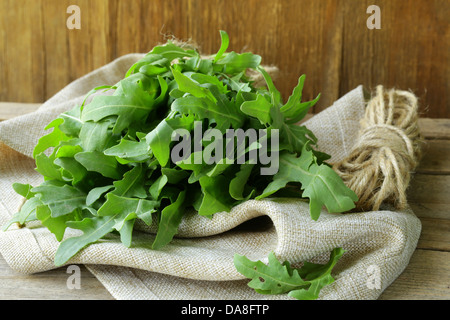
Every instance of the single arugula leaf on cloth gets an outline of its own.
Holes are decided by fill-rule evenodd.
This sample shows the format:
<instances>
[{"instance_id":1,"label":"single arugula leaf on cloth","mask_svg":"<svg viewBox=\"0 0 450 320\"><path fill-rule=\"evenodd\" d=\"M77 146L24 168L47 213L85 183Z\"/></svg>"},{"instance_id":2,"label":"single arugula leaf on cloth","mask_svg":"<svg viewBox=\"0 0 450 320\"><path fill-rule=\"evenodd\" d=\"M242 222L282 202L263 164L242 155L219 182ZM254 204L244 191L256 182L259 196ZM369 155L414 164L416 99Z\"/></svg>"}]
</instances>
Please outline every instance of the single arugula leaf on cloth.
<instances>
[{"instance_id":1,"label":"single arugula leaf on cloth","mask_svg":"<svg viewBox=\"0 0 450 320\"><path fill-rule=\"evenodd\" d=\"M331 251L329 262L324 265L305 262L301 268L297 269L291 267L288 261L280 263L272 252L268 254L268 266L259 260L255 262L250 260L243 255L235 254L234 259L234 264L238 272L252 280L247 285L260 294L283 294L288 293L288 295L299 300L316 300L319 296L320 290L324 287L334 282L331 272L336 264L345 252L342 248L336 248Z\"/></svg>"}]
</instances>

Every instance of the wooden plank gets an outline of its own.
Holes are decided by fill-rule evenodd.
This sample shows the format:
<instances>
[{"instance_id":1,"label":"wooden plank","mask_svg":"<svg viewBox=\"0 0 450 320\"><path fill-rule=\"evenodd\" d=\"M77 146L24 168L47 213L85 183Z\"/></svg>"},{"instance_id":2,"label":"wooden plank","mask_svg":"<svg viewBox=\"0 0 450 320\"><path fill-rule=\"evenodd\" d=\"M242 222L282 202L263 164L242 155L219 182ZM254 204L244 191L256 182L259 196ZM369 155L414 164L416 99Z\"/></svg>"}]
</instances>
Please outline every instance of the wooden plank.
<instances>
[{"instance_id":1,"label":"wooden plank","mask_svg":"<svg viewBox=\"0 0 450 320\"><path fill-rule=\"evenodd\" d=\"M411 208L418 218L424 218L447 219L449 219L449 203L417 203L411 202L411 198L409 204Z\"/></svg>"},{"instance_id":2,"label":"wooden plank","mask_svg":"<svg viewBox=\"0 0 450 320\"><path fill-rule=\"evenodd\" d=\"M444 252L418 249L414 252L408 265L405 270L380 296L380 300L450 300L450 252Z\"/></svg>"},{"instance_id":3,"label":"wooden plank","mask_svg":"<svg viewBox=\"0 0 450 320\"><path fill-rule=\"evenodd\" d=\"M358 0L342 1L342 8L345 12L342 61L342 75L340 79L340 95L344 94L359 84L363 84L368 90L373 90L379 84L389 88L393 87L413 91L420 99L420 110L424 117L441 118L449 117L450 111L450 72L441 73L442 65L449 66L448 62L450 57L450 34L448 30L448 17L450 13L450 1L414 1L394 0L388 1ZM367 29L366 22L370 15L365 12L370 5L378 5L381 12L381 29Z\"/></svg>"},{"instance_id":4,"label":"wooden plank","mask_svg":"<svg viewBox=\"0 0 450 320\"><path fill-rule=\"evenodd\" d=\"M444 119L446 118L441 119L421 118L419 121L419 126L421 131L423 135L426 139L441 139L450 140L450 119Z\"/></svg>"},{"instance_id":5,"label":"wooden plank","mask_svg":"<svg viewBox=\"0 0 450 320\"><path fill-rule=\"evenodd\" d=\"M438 175L416 174L412 179L409 187L407 191L408 202L409 202L416 215L420 218L450 219L449 211L450 205L449 191L450 185L450 175Z\"/></svg>"},{"instance_id":6,"label":"wooden plank","mask_svg":"<svg viewBox=\"0 0 450 320\"><path fill-rule=\"evenodd\" d=\"M427 218L421 217L422 229L421 235L418 243L417 248L422 249L428 249L444 251L450 252L450 219L445 219Z\"/></svg>"},{"instance_id":7,"label":"wooden plank","mask_svg":"<svg viewBox=\"0 0 450 320\"><path fill-rule=\"evenodd\" d=\"M8 101L27 102L41 102L45 97L45 75L47 66L44 59L45 43L46 40L42 29L43 17L41 13L42 0L31 1L27 0L6 0L0 2L0 24L1 28L0 35L0 64L1 68L0 79L0 100Z\"/></svg>"},{"instance_id":8,"label":"wooden plank","mask_svg":"<svg viewBox=\"0 0 450 320\"><path fill-rule=\"evenodd\" d=\"M417 248L428 249L450 251L450 217L449 213L450 203L450 199L448 195L450 191L450 175L440 175L416 174L413 178L408 189L408 200L414 213L418 216L422 223L422 233Z\"/></svg>"},{"instance_id":9,"label":"wooden plank","mask_svg":"<svg viewBox=\"0 0 450 320\"><path fill-rule=\"evenodd\" d=\"M69 276L74 273L67 273L67 267L58 268L50 271L29 275L25 275L12 270L0 254L0 300L94 300L112 300L113 298L100 282L83 265L79 265L80 269L80 289L69 289L67 283Z\"/></svg>"},{"instance_id":10,"label":"wooden plank","mask_svg":"<svg viewBox=\"0 0 450 320\"><path fill-rule=\"evenodd\" d=\"M41 105L40 103L32 104L34 103L22 103L4 102L0 102L0 121L8 120L9 119L28 113L32 112L38 109Z\"/></svg>"},{"instance_id":11,"label":"wooden plank","mask_svg":"<svg viewBox=\"0 0 450 320\"><path fill-rule=\"evenodd\" d=\"M408 193L408 198L409 202L414 203L426 204L430 203L445 204L449 204L450 200L448 196L450 191L450 175L436 175L416 174L411 181L410 185L407 191Z\"/></svg>"},{"instance_id":12,"label":"wooden plank","mask_svg":"<svg viewBox=\"0 0 450 320\"><path fill-rule=\"evenodd\" d=\"M286 99L302 73L307 75L303 98L310 99L322 92L322 97L314 111L318 111L328 106L339 97L361 84L370 89L379 84L411 90L421 98L421 112L428 117L450 117L450 67L448 63L450 52L450 33L446 32L450 7L448 0L345 0L314 1L300 0L230 0L225 2L218 0L156 0L152 1L132 0L91 1L85 0L5 0L0 3L0 101L43 102L73 80L125 53L136 52L147 52L171 34L181 39L194 39L205 53L215 53L220 45L218 29L226 30L231 38L230 51L252 51L263 56L263 64L274 64L280 68L280 75L275 82ZM382 29L370 31L366 25L368 5L378 4L381 9ZM81 10L81 30L66 29L67 7L72 4L78 5Z\"/></svg>"},{"instance_id":13,"label":"wooden plank","mask_svg":"<svg viewBox=\"0 0 450 320\"><path fill-rule=\"evenodd\" d=\"M417 173L427 174L442 175L450 174L450 140L427 140L423 148L423 155L420 161L419 165L416 170Z\"/></svg>"}]
</instances>

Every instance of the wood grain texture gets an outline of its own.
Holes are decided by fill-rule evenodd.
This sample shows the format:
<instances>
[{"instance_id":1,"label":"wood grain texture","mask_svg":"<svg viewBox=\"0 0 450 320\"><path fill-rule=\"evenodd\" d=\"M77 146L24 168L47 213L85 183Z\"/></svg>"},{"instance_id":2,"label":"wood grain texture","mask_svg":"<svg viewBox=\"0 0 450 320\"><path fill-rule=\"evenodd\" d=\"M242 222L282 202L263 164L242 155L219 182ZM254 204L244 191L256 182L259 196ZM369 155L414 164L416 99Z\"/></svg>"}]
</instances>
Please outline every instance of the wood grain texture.
<instances>
[{"instance_id":1,"label":"wood grain texture","mask_svg":"<svg viewBox=\"0 0 450 320\"><path fill-rule=\"evenodd\" d=\"M0 121L8 120L21 115L32 112L38 109L41 105L40 103L24 103L4 102L0 102Z\"/></svg>"},{"instance_id":2,"label":"wood grain texture","mask_svg":"<svg viewBox=\"0 0 450 320\"><path fill-rule=\"evenodd\" d=\"M23 102L43 102L73 80L125 54L132 52L147 52L172 36L180 39L196 41L203 53L215 53L220 45L219 29L227 30L231 40L230 49L238 52L249 51L262 55L264 64L279 66L280 73L275 82L286 99L302 73L307 75L304 91L304 99L310 99L322 92L322 98L313 111L318 112L361 83L369 90L379 84L413 91L420 97L422 116L433 118L450 118L450 29L449 24L450 4L448 0L335 0L312 1L298 0L97 0L1 0L0 8L0 101ZM66 29L67 7L74 4L81 8L81 30ZM381 30L369 30L366 26L368 5L378 5L381 10Z\"/></svg>"},{"instance_id":3,"label":"wood grain texture","mask_svg":"<svg viewBox=\"0 0 450 320\"><path fill-rule=\"evenodd\" d=\"M30 275L21 274L15 271L10 268L4 259L0 255L0 300L112 300L113 298L92 273L87 270L83 265L79 265L80 269L80 288L69 289L67 282L69 277L72 273L68 274L66 266L49 271Z\"/></svg>"},{"instance_id":4,"label":"wood grain texture","mask_svg":"<svg viewBox=\"0 0 450 320\"><path fill-rule=\"evenodd\" d=\"M450 300L450 252L446 252L417 249L412 256L409 264L402 274L381 294L379 300Z\"/></svg>"}]
</instances>

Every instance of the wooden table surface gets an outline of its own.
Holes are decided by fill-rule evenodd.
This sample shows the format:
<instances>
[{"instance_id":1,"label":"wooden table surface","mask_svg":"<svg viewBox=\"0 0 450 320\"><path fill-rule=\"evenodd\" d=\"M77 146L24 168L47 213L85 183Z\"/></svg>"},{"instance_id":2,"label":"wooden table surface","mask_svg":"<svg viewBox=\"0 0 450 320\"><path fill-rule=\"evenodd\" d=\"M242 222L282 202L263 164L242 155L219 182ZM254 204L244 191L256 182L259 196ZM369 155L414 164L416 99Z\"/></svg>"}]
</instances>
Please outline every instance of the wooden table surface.
<instances>
[{"instance_id":1,"label":"wooden table surface","mask_svg":"<svg viewBox=\"0 0 450 320\"><path fill-rule=\"evenodd\" d=\"M420 122L421 131L426 139L424 156L411 182L408 192L408 198L411 206L422 223L422 232L416 249L406 269L380 296L380 300L450 300L450 144L450 119L436 119L422 118ZM25 275L17 273L8 266L0 255L0 300L31 299L48 299L83 300L87 299L108 300L114 299L103 286L84 266L80 266L81 274L81 284L80 289L68 289L67 282L70 274L66 273L67 268L63 267L49 271L31 275ZM6 103L0 103L0 121L34 110L39 104L30 104L18 109L16 104Z\"/></svg>"}]
</instances>

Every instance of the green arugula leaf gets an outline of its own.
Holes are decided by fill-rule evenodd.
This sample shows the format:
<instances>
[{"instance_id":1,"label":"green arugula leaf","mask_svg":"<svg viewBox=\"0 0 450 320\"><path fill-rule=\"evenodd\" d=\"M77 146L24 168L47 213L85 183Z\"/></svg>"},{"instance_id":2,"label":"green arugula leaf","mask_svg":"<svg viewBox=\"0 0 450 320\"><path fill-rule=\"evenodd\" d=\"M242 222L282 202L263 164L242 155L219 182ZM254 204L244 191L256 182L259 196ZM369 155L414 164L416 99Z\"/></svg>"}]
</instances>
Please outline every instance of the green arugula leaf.
<instances>
[{"instance_id":1,"label":"green arugula leaf","mask_svg":"<svg viewBox=\"0 0 450 320\"><path fill-rule=\"evenodd\" d=\"M225 31L221 30L220 29L221 42L221 46L219 50L216 54L213 61L215 64L219 60L226 51L228 49L229 43L229 37L227 33Z\"/></svg>"},{"instance_id":2,"label":"green arugula leaf","mask_svg":"<svg viewBox=\"0 0 450 320\"><path fill-rule=\"evenodd\" d=\"M96 122L90 121L86 121L81 128L79 135L80 140L83 151L95 151L102 152L108 144L112 137L108 132L109 128L113 122L111 119L106 119L103 121Z\"/></svg>"},{"instance_id":3,"label":"green arugula leaf","mask_svg":"<svg viewBox=\"0 0 450 320\"><path fill-rule=\"evenodd\" d=\"M64 120L60 118L56 118L56 119L50 122L45 128L45 130L54 129L49 134L45 135L38 140L38 142L33 151L33 158L40 154L49 148L53 147L57 147L61 141L65 141L71 139L63 133L58 127Z\"/></svg>"},{"instance_id":4,"label":"green arugula leaf","mask_svg":"<svg viewBox=\"0 0 450 320\"><path fill-rule=\"evenodd\" d=\"M176 99L171 106L173 111L176 111L186 115L194 114L200 119L214 119L221 131L233 127L237 128L242 121L241 117L237 113L232 111L230 113L231 108L226 105L213 103L211 100L204 98L200 98L192 96L187 96Z\"/></svg>"},{"instance_id":5,"label":"green arugula leaf","mask_svg":"<svg viewBox=\"0 0 450 320\"><path fill-rule=\"evenodd\" d=\"M81 221L67 221L66 223L67 227L83 231L83 234L79 236L71 237L61 242L56 252L54 262L56 266L61 266L68 262L70 258L71 258L82 249L88 245L97 241L107 234L112 232L115 224L115 216L97 216L90 218L85 218Z\"/></svg>"},{"instance_id":6,"label":"green arugula leaf","mask_svg":"<svg viewBox=\"0 0 450 320\"><path fill-rule=\"evenodd\" d=\"M149 190L149 192L153 199L160 199L160 195L162 191L166 184L167 184L168 180L167 176L163 175L162 175L158 177L155 182L153 182Z\"/></svg>"},{"instance_id":7,"label":"green arugula leaf","mask_svg":"<svg viewBox=\"0 0 450 320\"><path fill-rule=\"evenodd\" d=\"M56 217L52 217L50 209L47 206L41 205L36 207L36 218L41 221L42 225L44 225L49 231L53 233L58 241L62 241L66 228L66 223L74 218L73 215L64 215Z\"/></svg>"},{"instance_id":8,"label":"green arugula leaf","mask_svg":"<svg viewBox=\"0 0 450 320\"><path fill-rule=\"evenodd\" d=\"M274 177L272 182L265 188L262 194L255 198L260 199L266 197L283 188L290 182L299 182L302 184L303 196L310 199L310 212L312 220L317 220L324 205L326 206L329 212L334 213L347 211L355 207L355 201L357 201L357 196L352 190L348 189L334 170L325 164L318 165L312 151L308 150L306 144L300 157L290 153L284 153L280 155L280 170Z\"/></svg>"},{"instance_id":9,"label":"green arugula leaf","mask_svg":"<svg viewBox=\"0 0 450 320\"><path fill-rule=\"evenodd\" d=\"M123 164L129 163L144 162L150 159L151 155L150 149L148 144L145 140L137 142L125 139L121 139L120 143L107 149L102 152L108 156L115 156L117 161Z\"/></svg>"},{"instance_id":10,"label":"green arugula leaf","mask_svg":"<svg viewBox=\"0 0 450 320\"><path fill-rule=\"evenodd\" d=\"M173 77L178 84L178 89L184 92L189 93L195 97L200 98L209 98L213 103L217 102L217 101L210 91L206 88L199 85L188 77L177 70L172 68Z\"/></svg>"},{"instance_id":11,"label":"green arugula leaf","mask_svg":"<svg viewBox=\"0 0 450 320\"><path fill-rule=\"evenodd\" d=\"M288 293L289 296L301 300L313 300L317 299L322 288L334 282L334 278L331 275L332 270L345 251L341 248L336 248L331 251L329 262L324 265L305 262L302 268L298 269L292 268L287 260L281 264L274 255L273 252L269 253L268 260L270 264L267 265L260 261L255 262L250 260L243 255L235 254L234 259L234 264L238 272L252 280L247 285L260 294L283 294Z\"/></svg>"},{"instance_id":12,"label":"green arugula leaf","mask_svg":"<svg viewBox=\"0 0 450 320\"><path fill-rule=\"evenodd\" d=\"M264 124L271 123L271 117L270 112L272 105L269 101L267 101L265 97L261 95L258 95L256 100L248 101L243 102L240 108L242 112L248 115L256 118L260 120Z\"/></svg>"},{"instance_id":13,"label":"green arugula leaf","mask_svg":"<svg viewBox=\"0 0 450 320\"><path fill-rule=\"evenodd\" d=\"M184 206L186 191L181 191L177 197L176 201L167 206L161 211L161 215L160 220L158 225L158 229L156 237L152 245L152 249L158 250L170 242L178 230L178 227L184 214Z\"/></svg>"},{"instance_id":14,"label":"green arugula leaf","mask_svg":"<svg viewBox=\"0 0 450 320\"><path fill-rule=\"evenodd\" d=\"M299 287L307 286L308 282L304 281L300 276L297 269L292 270L288 264L281 264L271 251L268 256L269 264L267 265L260 261L254 262L241 255L235 254L234 259L234 264L238 272L251 279L253 279L247 284L252 288L259 293L264 294L279 294L288 292L298 288Z\"/></svg>"},{"instance_id":15,"label":"green arugula leaf","mask_svg":"<svg viewBox=\"0 0 450 320\"><path fill-rule=\"evenodd\" d=\"M115 188L111 193L119 196L128 197L135 198L133 197L142 198L146 198L147 194L145 188L144 189L145 170L142 164L139 164L124 174L122 180L118 180L113 182Z\"/></svg>"},{"instance_id":16,"label":"green arugula leaf","mask_svg":"<svg viewBox=\"0 0 450 320\"><path fill-rule=\"evenodd\" d=\"M128 214L134 213L148 225L152 223L152 213L156 212L156 210L159 206L159 201L135 198L129 198L116 195L110 191L106 196L107 201L101 206L97 212L99 216L114 216L116 220L120 217L125 218Z\"/></svg>"},{"instance_id":17,"label":"green arugula leaf","mask_svg":"<svg viewBox=\"0 0 450 320\"><path fill-rule=\"evenodd\" d=\"M169 41L167 44L161 46L157 46L152 49L151 54L157 54L168 60L169 62L174 60L175 59L180 59L186 57L194 57L198 56L198 54L195 50L191 50L191 49L186 50L180 47Z\"/></svg>"},{"instance_id":18,"label":"green arugula leaf","mask_svg":"<svg viewBox=\"0 0 450 320\"><path fill-rule=\"evenodd\" d=\"M162 55L150 52L150 53L146 54L144 58L141 59L131 66L127 72L125 76L125 78L129 78L132 74L139 73L140 70L143 66L151 64L159 66L169 65L170 61L162 56Z\"/></svg>"},{"instance_id":19,"label":"green arugula leaf","mask_svg":"<svg viewBox=\"0 0 450 320\"><path fill-rule=\"evenodd\" d=\"M65 141L61 141L61 142L58 147L54 150L54 158L67 157L73 158L76 153L80 152L84 151L83 150L80 144L81 144L81 140L78 138L72 138L72 139Z\"/></svg>"},{"instance_id":20,"label":"green arugula leaf","mask_svg":"<svg viewBox=\"0 0 450 320\"><path fill-rule=\"evenodd\" d=\"M20 195L27 199L34 197L35 193L31 192L32 187L33 188L30 184L14 183L12 185L15 192Z\"/></svg>"},{"instance_id":21,"label":"green arugula leaf","mask_svg":"<svg viewBox=\"0 0 450 320\"><path fill-rule=\"evenodd\" d=\"M289 292L289 296L301 300L316 300L319 296L320 290L324 287L334 282L334 278L330 275L334 267L345 252L345 250L341 248L336 248L331 252L329 261L324 265L305 262L303 266L299 271L300 276L310 282L310 287L307 289L303 288L295 290Z\"/></svg>"},{"instance_id":22,"label":"green arugula leaf","mask_svg":"<svg viewBox=\"0 0 450 320\"><path fill-rule=\"evenodd\" d=\"M271 99L272 105L277 108L281 106L282 102L281 94L275 86L272 79L265 69L262 66L258 66L256 69L262 74L264 78L268 88Z\"/></svg>"},{"instance_id":23,"label":"green arugula leaf","mask_svg":"<svg viewBox=\"0 0 450 320\"><path fill-rule=\"evenodd\" d=\"M48 206L51 212L52 217L58 217L72 212L76 209L81 209L85 207L86 194L80 190L74 187L67 185L60 186L54 185L41 185L33 188L31 191L36 193L42 203L43 204Z\"/></svg>"},{"instance_id":24,"label":"green arugula leaf","mask_svg":"<svg viewBox=\"0 0 450 320\"><path fill-rule=\"evenodd\" d=\"M212 178L207 176L202 176L199 180L203 193L203 198L199 209L197 214L204 216L211 216L216 213L221 212L228 212L231 210L232 206L235 201L231 197L227 189L223 187L230 183L224 175L220 175Z\"/></svg>"},{"instance_id":25,"label":"green arugula leaf","mask_svg":"<svg viewBox=\"0 0 450 320\"><path fill-rule=\"evenodd\" d=\"M152 130L145 138L146 141L150 147L151 151L157 159L162 167L166 166L169 160L170 156L170 145L172 141L172 136L173 132L177 129L185 129L190 132L192 129L194 121L193 117L185 116L187 117L167 118L160 122L157 127Z\"/></svg>"},{"instance_id":26,"label":"green arugula leaf","mask_svg":"<svg viewBox=\"0 0 450 320\"><path fill-rule=\"evenodd\" d=\"M96 201L104 194L108 191L115 187L112 185L106 185L108 186L97 187L90 190L86 198L86 205L89 206L90 206Z\"/></svg>"},{"instance_id":27,"label":"green arugula leaf","mask_svg":"<svg viewBox=\"0 0 450 320\"><path fill-rule=\"evenodd\" d=\"M117 116L113 131L114 134L118 134L128 127L134 122L138 123L146 119L146 118L154 106L154 102L146 91L143 90L138 84L123 80L113 96L95 96L91 103L87 104L83 110L81 119L83 121L87 121L91 120L97 122L109 116Z\"/></svg>"},{"instance_id":28,"label":"green arugula leaf","mask_svg":"<svg viewBox=\"0 0 450 320\"><path fill-rule=\"evenodd\" d=\"M43 204L37 196L33 196L25 202L18 212L15 214L13 216L8 223L3 226L2 230L7 230L11 225L15 223L20 223L18 224L23 225L25 222L30 221L36 220L36 209Z\"/></svg>"},{"instance_id":29,"label":"green arugula leaf","mask_svg":"<svg viewBox=\"0 0 450 320\"><path fill-rule=\"evenodd\" d=\"M122 244L126 246L127 247L131 247L132 243L132 237L133 229L135 221L138 217L137 213L132 212L118 218L119 219L114 219L116 223L113 228L118 231L119 231L120 237Z\"/></svg>"},{"instance_id":30,"label":"green arugula leaf","mask_svg":"<svg viewBox=\"0 0 450 320\"><path fill-rule=\"evenodd\" d=\"M80 118L81 118L81 107L80 105L76 105L70 110L61 114L59 118L63 119L63 121L58 127L64 134L70 137L77 137L82 127L83 123Z\"/></svg>"},{"instance_id":31,"label":"green arugula leaf","mask_svg":"<svg viewBox=\"0 0 450 320\"><path fill-rule=\"evenodd\" d=\"M250 68L255 69L260 65L261 61L261 56L249 52L238 54L233 51L229 53L223 54L221 58L215 63L223 67L223 72L227 74L233 74L238 73Z\"/></svg>"},{"instance_id":32,"label":"green arugula leaf","mask_svg":"<svg viewBox=\"0 0 450 320\"><path fill-rule=\"evenodd\" d=\"M62 176L66 178L67 180L71 181L74 186L81 182L85 178L87 174L87 170L77 161L73 158L69 157L62 157L54 160L54 163L62 168Z\"/></svg>"},{"instance_id":33,"label":"green arugula leaf","mask_svg":"<svg viewBox=\"0 0 450 320\"><path fill-rule=\"evenodd\" d=\"M122 176L122 171L121 167L114 157L111 157L97 151L87 151L78 153L74 157L76 161L77 161L82 165L89 171L97 172L101 174L106 177L114 179L120 179Z\"/></svg>"},{"instance_id":34,"label":"green arugula leaf","mask_svg":"<svg viewBox=\"0 0 450 320\"><path fill-rule=\"evenodd\" d=\"M39 153L39 154L35 156L36 168L36 169L40 174L44 176L47 181L49 179L54 180L58 180L62 181L62 176L61 174L60 167L56 165L53 161L54 161L52 158L48 157L43 153Z\"/></svg>"},{"instance_id":35,"label":"green arugula leaf","mask_svg":"<svg viewBox=\"0 0 450 320\"><path fill-rule=\"evenodd\" d=\"M253 195L256 190L254 189L246 196L243 195L245 188L249 186L247 184L251 174L252 170L255 166L254 164L242 164L239 171L237 172L235 176L231 181L229 185L229 193L231 197L237 200L248 200Z\"/></svg>"},{"instance_id":36,"label":"green arugula leaf","mask_svg":"<svg viewBox=\"0 0 450 320\"><path fill-rule=\"evenodd\" d=\"M189 176L189 173L183 170L180 170L176 168L161 168L161 171L162 175L167 177L167 182L171 184L177 184L181 181L185 179Z\"/></svg>"},{"instance_id":37,"label":"green arugula leaf","mask_svg":"<svg viewBox=\"0 0 450 320\"><path fill-rule=\"evenodd\" d=\"M226 84L221 81L218 77L210 75L199 73L195 73L191 74L190 78L194 80L201 85L205 85L210 88L212 87L216 87L217 88L219 93L224 94L230 93L229 92L229 91Z\"/></svg>"}]
</instances>

